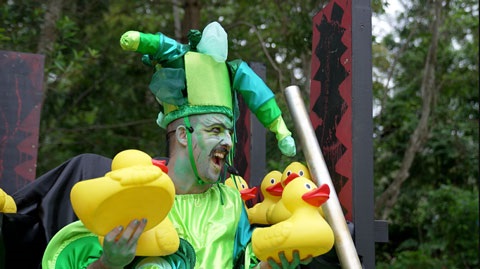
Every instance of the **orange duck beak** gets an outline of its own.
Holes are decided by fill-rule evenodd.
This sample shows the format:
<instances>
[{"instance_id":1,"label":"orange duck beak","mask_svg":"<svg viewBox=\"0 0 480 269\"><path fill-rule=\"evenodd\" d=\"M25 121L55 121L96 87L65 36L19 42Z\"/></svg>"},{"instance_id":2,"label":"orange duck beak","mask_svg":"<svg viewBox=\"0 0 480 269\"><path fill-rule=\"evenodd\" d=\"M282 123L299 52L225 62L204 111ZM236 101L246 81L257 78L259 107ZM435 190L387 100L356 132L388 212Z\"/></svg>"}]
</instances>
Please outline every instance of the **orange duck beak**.
<instances>
[{"instance_id":1,"label":"orange duck beak","mask_svg":"<svg viewBox=\"0 0 480 269\"><path fill-rule=\"evenodd\" d=\"M160 168L164 173L168 173L168 167L166 165L166 160L162 160L152 159L152 164Z\"/></svg>"},{"instance_id":2,"label":"orange duck beak","mask_svg":"<svg viewBox=\"0 0 480 269\"><path fill-rule=\"evenodd\" d=\"M319 207L329 199L330 189L328 185L327 184L323 184L323 185L318 188L317 188L302 195L302 199L306 202L316 207Z\"/></svg>"},{"instance_id":3,"label":"orange duck beak","mask_svg":"<svg viewBox=\"0 0 480 269\"><path fill-rule=\"evenodd\" d=\"M274 185L267 187L266 190L269 193L273 196L282 196L283 190L283 185L282 187L281 182L279 182Z\"/></svg>"},{"instance_id":4,"label":"orange duck beak","mask_svg":"<svg viewBox=\"0 0 480 269\"><path fill-rule=\"evenodd\" d=\"M244 189L240 191L241 197L243 201L247 201L252 199L256 197L257 191L257 187L252 187L254 188L250 188Z\"/></svg>"},{"instance_id":5,"label":"orange duck beak","mask_svg":"<svg viewBox=\"0 0 480 269\"><path fill-rule=\"evenodd\" d=\"M287 185L296 178L300 176L299 175L295 173L291 173L284 181L283 185L285 186Z\"/></svg>"}]
</instances>

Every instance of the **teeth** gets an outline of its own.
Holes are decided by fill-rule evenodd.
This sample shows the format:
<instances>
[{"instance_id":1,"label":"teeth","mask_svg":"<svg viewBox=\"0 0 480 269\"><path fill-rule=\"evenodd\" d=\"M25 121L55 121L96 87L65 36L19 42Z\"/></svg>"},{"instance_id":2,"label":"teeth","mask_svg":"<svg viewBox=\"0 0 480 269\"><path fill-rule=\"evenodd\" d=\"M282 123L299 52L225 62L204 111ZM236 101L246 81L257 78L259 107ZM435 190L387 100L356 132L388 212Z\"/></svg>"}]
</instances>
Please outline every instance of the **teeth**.
<instances>
[{"instance_id":1,"label":"teeth","mask_svg":"<svg viewBox=\"0 0 480 269\"><path fill-rule=\"evenodd\" d=\"M214 152L214 156L218 158L222 158L221 159L225 158L225 154L223 153L216 152L215 154Z\"/></svg>"}]
</instances>

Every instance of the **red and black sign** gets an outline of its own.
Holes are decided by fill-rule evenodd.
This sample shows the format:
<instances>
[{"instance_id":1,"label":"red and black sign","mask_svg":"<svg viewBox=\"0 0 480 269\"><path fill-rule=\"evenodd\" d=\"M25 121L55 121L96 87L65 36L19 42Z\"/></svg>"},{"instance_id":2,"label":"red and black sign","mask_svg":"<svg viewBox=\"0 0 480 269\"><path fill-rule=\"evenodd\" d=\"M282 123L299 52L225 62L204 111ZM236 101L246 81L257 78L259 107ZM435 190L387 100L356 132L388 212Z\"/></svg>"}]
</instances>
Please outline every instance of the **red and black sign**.
<instances>
[{"instance_id":1,"label":"red and black sign","mask_svg":"<svg viewBox=\"0 0 480 269\"><path fill-rule=\"evenodd\" d=\"M9 194L11 194L35 179L40 116L43 93L44 55L22 53L6 51L0 51L0 187Z\"/></svg>"},{"instance_id":2,"label":"red and black sign","mask_svg":"<svg viewBox=\"0 0 480 269\"><path fill-rule=\"evenodd\" d=\"M347 220L352 220L352 112L351 106L352 96L352 79L351 73L352 53L351 26L352 18L350 1L331 1L326 7L313 18L312 60L311 69L310 118L331 177Z\"/></svg>"}]
</instances>

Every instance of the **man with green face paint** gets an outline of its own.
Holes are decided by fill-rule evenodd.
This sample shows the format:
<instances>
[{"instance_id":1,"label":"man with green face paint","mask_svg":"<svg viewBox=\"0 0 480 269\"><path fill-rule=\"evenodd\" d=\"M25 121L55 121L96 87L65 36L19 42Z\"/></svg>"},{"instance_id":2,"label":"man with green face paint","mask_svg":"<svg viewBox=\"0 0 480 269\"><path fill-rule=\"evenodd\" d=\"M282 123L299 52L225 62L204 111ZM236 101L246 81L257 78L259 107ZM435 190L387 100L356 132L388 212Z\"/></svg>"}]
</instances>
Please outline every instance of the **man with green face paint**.
<instances>
[{"instance_id":1,"label":"man with green face paint","mask_svg":"<svg viewBox=\"0 0 480 269\"><path fill-rule=\"evenodd\" d=\"M169 149L168 174L174 183L176 193L173 206L168 216L174 225L182 242L177 252L171 255L160 257L135 257L137 242L148 220L133 220L128 226L115 228L105 236L103 247L99 244L98 239L79 222L75 222L65 227L50 241L43 259L43 268L223 268L295 268L300 264L309 261L300 261L298 255L294 255L294 261L288 262L283 255L279 255L282 264L276 264L273 260L265 261L257 261L251 249L250 243L252 232L243 202L238 191L221 183L225 176L225 169L232 160L232 151L235 133L235 93L231 81L232 67L224 61L210 55L176 46L175 53L168 55L169 60L158 66L150 87L163 109L157 120L158 125L166 127ZM282 133L280 141L286 138L291 152L290 135L276 109L261 106L260 113L274 118L272 130ZM271 96L265 98L271 105ZM244 81L238 85L250 85ZM162 44L163 49L168 48L167 44Z\"/></svg>"}]
</instances>

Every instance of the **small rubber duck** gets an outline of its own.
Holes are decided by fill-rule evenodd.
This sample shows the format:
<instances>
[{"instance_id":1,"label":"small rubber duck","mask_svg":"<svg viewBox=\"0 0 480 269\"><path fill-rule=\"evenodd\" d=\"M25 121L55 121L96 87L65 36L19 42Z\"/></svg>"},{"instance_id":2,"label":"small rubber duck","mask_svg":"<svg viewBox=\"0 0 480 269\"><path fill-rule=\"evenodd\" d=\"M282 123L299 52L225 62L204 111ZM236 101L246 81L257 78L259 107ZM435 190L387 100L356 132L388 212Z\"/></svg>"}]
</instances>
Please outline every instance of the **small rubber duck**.
<instances>
[{"instance_id":1,"label":"small rubber duck","mask_svg":"<svg viewBox=\"0 0 480 269\"><path fill-rule=\"evenodd\" d=\"M284 182L287 177L293 173L299 175L297 176L302 176L312 181L313 181L311 174L307 166L299 162L296 161L289 164L284 170L282 174L281 181L282 186L286 185ZM281 200L276 203L275 207L270 208L267 213L267 220L270 224L274 224L284 220L288 218L291 214L285 207ZM321 207L317 208L322 216L325 217L324 213Z\"/></svg>"},{"instance_id":2,"label":"small rubber duck","mask_svg":"<svg viewBox=\"0 0 480 269\"><path fill-rule=\"evenodd\" d=\"M173 253L178 249L179 241L176 231L167 216L174 202L175 190L174 185L167 173L162 170L162 165L155 161L146 153L135 149L129 149L118 153L112 161L111 170L102 177L81 181L75 184L72 189L70 194L73 210L86 227L101 238L118 225L127 226L131 220L144 218L148 220L144 233L140 237L137 249L137 255L143 256L142 249L147 249L148 254L155 253L159 256L166 255L164 247ZM172 234L170 241L160 237L166 234ZM175 249L165 247L172 243L178 242ZM142 247L140 242L145 242L151 246ZM154 244L160 239L166 241L165 245L161 242ZM163 232L159 229L169 229ZM161 243L161 247L157 246Z\"/></svg>"},{"instance_id":3,"label":"small rubber duck","mask_svg":"<svg viewBox=\"0 0 480 269\"><path fill-rule=\"evenodd\" d=\"M287 173L283 173L282 176L281 181L274 187L277 188L282 194L280 195L282 195L279 201L270 207L267 211L267 222L270 224L274 224L278 223L287 219L291 216L291 213L287 208L284 203L283 198L283 194L284 186L292 179L298 177L298 174L294 173L288 173L288 175L285 179L284 176Z\"/></svg>"},{"instance_id":4,"label":"small rubber duck","mask_svg":"<svg viewBox=\"0 0 480 269\"><path fill-rule=\"evenodd\" d=\"M247 210L249 218L251 224L258 224L265 225L269 224L267 220L267 210L272 206L276 204L281 198L283 187L280 185L282 174L279 170L273 170L266 174L262 181L260 188L261 192L263 196L263 200Z\"/></svg>"},{"instance_id":5,"label":"small rubber duck","mask_svg":"<svg viewBox=\"0 0 480 269\"><path fill-rule=\"evenodd\" d=\"M308 168L300 162L295 161L286 166L282 173L281 179L280 181L283 188L285 185L285 181L290 175L295 174L298 176L302 176L306 178L311 180L311 176ZM267 214L267 220L269 224L274 224L284 220L290 217L291 213L285 207L281 198L276 204L268 209Z\"/></svg>"},{"instance_id":6,"label":"small rubber duck","mask_svg":"<svg viewBox=\"0 0 480 269\"><path fill-rule=\"evenodd\" d=\"M257 187L250 188L244 178L238 175L233 175L233 173L230 177L225 180L225 185L226 185L238 190L244 203L249 200L256 198L257 192L258 191Z\"/></svg>"},{"instance_id":7,"label":"small rubber duck","mask_svg":"<svg viewBox=\"0 0 480 269\"><path fill-rule=\"evenodd\" d=\"M302 176L308 179L312 180L312 178L309 170L308 167L303 164L299 162L293 161L295 162L291 162L284 170L281 177L282 181L286 179L291 173L294 173L298 175L298 176ZM283 185L285 184L283 183L282 183Z\"/></svg>"},{"instance_id":8,"label":"small rubber duck","mask_svg":"<svg viewBox=\"0 0 480 269\"><path fill-rule=\"evenodd\" d=\"M315 183L315 181L313 181L313 177L312 177L308 167L303 164L299 162L291 162L285 169L282 175L282 179L285 179L291 173L295 173L308 179ZM323 217L325 217L322 207L317 208L322 216Z\"/></svg>"},{"instance_id":9,"label":"small rubber duck","mask_svg":"<svg viewBox=\"0 0 480 269\"><path fill-rule=\"evenodd\" d=\"M286 259L291 262L293 258L294 251L298 251L301 260L311 257L315 257L327 252L333 247L334 241L334 235L332 229L322 216L318 213L318 207L328 200L330 192L328 185L324 184L318 188L311 180L304 177L293 176L289 176L286 182L282 197L285 205L293 214L287 219L269 227L256 228L253 232L252 237L252 245L254 254L262 261L267 261L270 257L280 264L279 253L284 252Z\"/></svg>"},{"instance_id":10,"label":"small rubber duck","mask_svg":"<svg viewBox=\"0 0 480 269\"><path fill-rule=\"evenodd\" d=\"M8 195L4 190L0 188L0 212L5 213L16 213L17 211L17 207L15 202L12 196Z\"/></svg>"}]
</instances>

